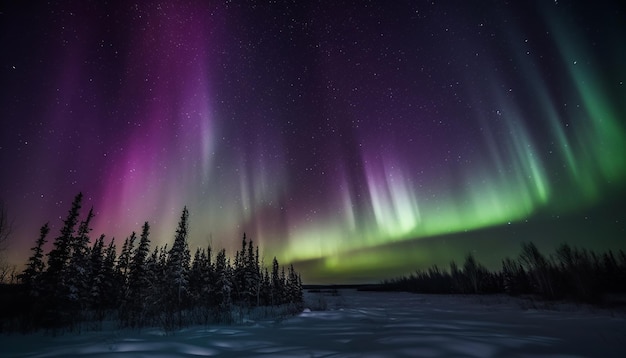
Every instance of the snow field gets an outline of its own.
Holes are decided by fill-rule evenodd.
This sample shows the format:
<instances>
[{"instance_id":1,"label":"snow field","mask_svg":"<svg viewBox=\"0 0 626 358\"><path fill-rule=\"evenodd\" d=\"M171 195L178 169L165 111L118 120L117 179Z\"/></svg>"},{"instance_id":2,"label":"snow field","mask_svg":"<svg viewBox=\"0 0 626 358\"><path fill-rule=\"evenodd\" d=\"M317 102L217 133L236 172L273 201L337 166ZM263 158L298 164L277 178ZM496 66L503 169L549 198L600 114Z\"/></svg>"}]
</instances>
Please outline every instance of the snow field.
<instances>
[{"instance_id":1,"label":"snow field","mask_svg":"<svg viewBox=\"0 0 626 358\"><path fill-rule=\"evenodd\" d=\"M42 334L0 336L0 357L199 357L203 356L242 357L486 357L626 357L626 319L623 314L580 307L564 306L564 310L523 310L519 300L503 296L420 295L405 293L358 292L354 290L341 290L339 297L320 293L306 293L307 301L318 304L323 300L328 307L326 311L305 310L297 316L282 320L248 321L246 325L228 326L195 326L166 335L158 329L146 329L139 331L110 329L53 337Z\"/></svg>"}]
</instances>

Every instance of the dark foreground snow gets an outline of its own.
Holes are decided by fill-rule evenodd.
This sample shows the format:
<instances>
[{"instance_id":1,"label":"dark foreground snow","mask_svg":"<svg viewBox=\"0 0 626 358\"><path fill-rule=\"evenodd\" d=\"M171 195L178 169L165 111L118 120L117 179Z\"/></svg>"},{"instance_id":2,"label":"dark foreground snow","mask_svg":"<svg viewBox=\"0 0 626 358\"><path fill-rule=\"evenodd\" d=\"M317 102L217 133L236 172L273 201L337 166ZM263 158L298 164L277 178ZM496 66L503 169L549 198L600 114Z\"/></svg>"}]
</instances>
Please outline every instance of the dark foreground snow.
<instances>
[{"instance_id":1,"label":"dark foreground snow","mask_svg":"<svg viewBox=\"0 0 626 358\"><path fill-rule=\"evenodd\" d=\"M403 293L364 293L344 289L338 297L323 296L330 309L326 311L308 311L280 322L253 322L247 325L194 327L178 331L171 335L165 335L157 329L145 329L140 332L125 330L107 330L51 337L41 334L0 336L0 357L187 357L210 356L238 357L242 356L297 357L626 357L626 320L624 316L606 311L593 311L587 308L562 306L556 311L522 309L519 301L502 296L469 297L407 294ZM317 297L308 297L316 302Z\"/></svg>"}]
</instances>

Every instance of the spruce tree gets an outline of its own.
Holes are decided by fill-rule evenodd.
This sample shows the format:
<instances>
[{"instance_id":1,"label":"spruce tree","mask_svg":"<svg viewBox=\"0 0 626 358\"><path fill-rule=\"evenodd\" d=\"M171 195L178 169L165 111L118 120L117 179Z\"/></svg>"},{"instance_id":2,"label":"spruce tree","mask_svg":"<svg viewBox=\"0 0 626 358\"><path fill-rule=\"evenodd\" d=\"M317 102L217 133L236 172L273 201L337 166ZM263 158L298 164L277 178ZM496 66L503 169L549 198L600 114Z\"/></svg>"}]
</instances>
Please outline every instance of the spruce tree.
<instances>
[{"instance_id":1,"label":"spruce tree","mask_svg":"<svg viewBox=\"0 0 626 358\"><path fill-rule=\"evenodd\" d=\"M293 266L293 264L290 264L288 272L287 283L287 295L289 303L302 303L302 289L300 279Z\"/></svg>"},{"instance_id":2,"label":"spruce tree","mask_svg":"<svg viewBox=\"0 0 626 358\"><path fill-rule=\"evenodd\" d=\"M282 282L280 279L279 265L276 257L273 258L272 266L271 281L272 281L271 298L271 305L280 305L282 302Z\"/></svg>"},{"instance_id":3,"label":"spruce tree","mask_svg":"<svg viewBox=\"0 0 626 358\"><path fill-rule=\"evenodd\" d=\"M105 318L103 316L102 302L103 298L105 275L104 264L105 260L104 251L104 234L102 234L94 243L91 249L90 258L90 278L88 288L89 286L89 305L96 313L99 319Z\"/></svg>"},{"instance_id":4,"label":"spruce tree","mask_svg":"<svg viewBox=\"0 0 626 358\"><path fill-rule=\"evenodd\" d=\"M71 249L71 254L68 266L68 276L67 280L69 293L69 298L74 304L75 309L84 309L86 304L89 291L88 284L90 275L89 258L89 241L90 223L94 215L92 207L88 213L87 218L80 223L76 236L72 238L70 243Z\"/></svg>"},{"instance_id":5,"label":"spruce tree","mask_svg":"<svg viewBox=\"0 0 626 358\"><path fill-rule=\"evenodd\" d=\"M50 279L56 278L60 278L61 272L65 269L70 257L71 249L70 245L78 222L79 212L81 207L82 193L79 193L74 199L72 206L65 221L60 233L60 236L55 239L54 244L54 248L50 251L48 261L49 267L47 271L50 275Z\"/></svg>"},{"instance_id":6,"label":"spruce tree","mask_svg":"<svg viewBox=\"0 0 626 358\"><path fill-rule=\"evenodd\" d=\"M261 286L260 299L261 305L265 305L265 306L273 304L272 303L272 285L270 276L267 267L264 268L264 273Z\"/></svg>"},{"instance_id":7,"label":"spruce tree","mask_svg":"<svg viewBox=\"0 0 626 358\"><path fill-rule=\"evenodd\" d=\"M53 243L54 247L48 254L48 268L44 275L45 288L44 289L49 298L49 311L54 317L49 317L53 325L62 324L65 319L60 317L65 311L67 303L69 299L69 292L67 283L68 279L68 267L71 256L71 246L78 221L83 194L79 193L74 199L71 207L60 233Z\"/></svg>"},{"instance_id":8,"label":"spruce tree","mask_svg":"<svg viewBox=\"0 0 626 358\"><path fill-rule=\"evenodd\" d=\"M130 270L130 264L133 256L134 244L136 240L136 233L133 231L130 236L126 238L123 244L121 252L118 260L117 267L118 273L122 281L122 292L125 296L128 286Z\"/></svg>"},{"instance_id":9,"label":"spruce tree","mask_svg":"<svg viewBox=\"0 0 626 358\"><path fill-rule=\"evenodd\" d=\"M41 274L44 272L45 266L43 259L43 246L46 242L46 238L50 230L48 222L40 228L40 235L36 242L35 247L31 248L33 254L28 260L27 267L20 276L21 281L27 288L29 296L33 297L37 297L41 294L40 279Z\"/></svg>"},{"instance_id":10,"label":"spruce tree","mask_svg":"<svg viewBox=\"0 0 626 358\"><path fill-rule=\"evenodd\" d=\"M193 305L197 305L201 302L202 292L202 285L203 287L202 278L203 274L204 266L203 250L198 247L195 252L191 267L189 273L189 293L191 301Z\"/></svg>"},{"instance_id":11,"label":"spruce tree","mask_svg":"<svg viewBox=\"0 0 626 358\"><path fill-rule=\"evenodd\" d=\"M128 323L132 326L141 326L143 323L143 317L145 313L145 306L146 296L148 292L150 283L146 266L146 261L150 252L149 228L149 223L145 222L143 226L139 244L132 257L129 266L129 273L128 290L126 295L125 304L128 314Z\"/></svg>"},{"instance_id":12,"label":"spruce tree","mask_svg":"<svg viewBox=\"0 0 626 358\"><path fill-rule=\"evenodd\" d=\"M147 316L155 316L162 312L164 303L163 292L163 276L164 264L161 263L160 258L161 248L157 246L154 249L152 253L146 260L146 272L148 284L146 295L145 308Z\"/></svg>"},{"instance_id":13,"label":"spruce tree","mask_svg":"<svg viewBox=\"0 0 626 358\"><path fill-rule=\"evenodd\" d=\"M297 277L297 301L298 303L302 303L304 302L303 291L302 279L300 274L298 272Z\"/></svg>"},{"instance_id":14,"label":"spruce tree","mask_svg":"<svg viewBox=\"0 0 626 358\"><path fill-rule=\"evenodd\" d=\"M142 232L140 237L140 241L137 248L135 249L129 264L129 287L131 291L131 298L138 298L142 297L141 293L145 290L147 278L146 268L145 264L150 252L150 246L149 233L150 227L148 222L145 222L142 228Z\"/></svg>"},{"instance_id":15,"label":"spruce tree","mask_svg":"<svg viewBox=\"0 0 626 358\"><path fill-rule=\"evenodd\" d=\"M211 303L211 297L215 295L216 287L216 281L215 266L212 260L212 248L209 246L206 251L206 257L203 268L202 273L202 304L208 308Z\"/></svg>"},{"instance_id":16,"label":"spruce tree","mask_svg":"<svg viewBox=\"0 0 626 358\"><path fill-rule=\"evenodd\" d=\"M216 288L215 292L216 298L216 302L221 312L225 314L230 312L232 284L230 274L230 266L226 257L225 249L221 249L216 258L215 274L216 276Z\"/></svg>"},{"instance_id":17,"label":"spruce tree","mask_svg":"<svg viewBox=\"0 0 626 358\"><path fill-rule=\"evenodd\" d=\"M254 241L250 240L248 246L247 254L245 256L245 302L249 305L256 303L257 299L258 286L260 281L259 278L258 255L258 250L256 256L253 242Z\"/></svg>"},{"instance_id":18,"label":"spruce tree","mask_svg":"<svg viewBox=\"0 0 626 358\"><path fill-rule=\"evenodd\" d=\"M103 279L101 283L101 288L100 292L101 296L101 305L102 309L108 309L117 308L119 304L120 294L121 291L120 286L121 281L116 266L117 256L117 252L114 238L112 238L105 251L102 272Z\"/></svg>"},{"instance_id":19,"label":"spruce tree","mask_svg":"<svg viewBox=\"0 0 626 358\"><path fill-rule=\"evenodd\" d=\"M254 276L253 279L254 283L254 287L253 298L256 306L259 306L260 304L261 289L263 277L262 278L261 264L259 260L259 246L256 246L255 250L255 254L253 262L253 272Z\"/></svg>"},{"instance_id":20,"label":"spruce tree","mask_svg":"<svg viewBox=\"0 0 626 358\"><path fill-rule=\"evenodd\" d=\"M233 271L234 280L233 281L235 297L236 301L240 302L246 300L247 296L246 275L246 261L247 243L246 234L244 233L243 235L241 251L236 251L235 257Z\"/></svg>"},{"instance_id":21,"label":"spruce tree","mask_svg":"<svg viewBox=\"0 0 626 358\"><path fill-rule=\"evenodd\" d=\"M190 262L190 255L187 241L188 231L188 222L189 214L186 206L183 210L176 232L176 235L172 247L168 253L166 268L166 282L168 286L166 294L168 298L168 306L173 310L178 312L178 321L179 327L182 323L182 310L189 293L189 289L188 274Z\"/></svg>"},{"instance_id":22,"label":"spruce tree","mask_svg":"<svg viewBox=\"0 0 626 358\"><path fill-rule=\"evenodd\" d=\"M280 287L279 296L280 304L286 303L288 302L287 283L286 277L285 268L283 265L281 268L280 283Z\"/></svg>"}]
</instances>

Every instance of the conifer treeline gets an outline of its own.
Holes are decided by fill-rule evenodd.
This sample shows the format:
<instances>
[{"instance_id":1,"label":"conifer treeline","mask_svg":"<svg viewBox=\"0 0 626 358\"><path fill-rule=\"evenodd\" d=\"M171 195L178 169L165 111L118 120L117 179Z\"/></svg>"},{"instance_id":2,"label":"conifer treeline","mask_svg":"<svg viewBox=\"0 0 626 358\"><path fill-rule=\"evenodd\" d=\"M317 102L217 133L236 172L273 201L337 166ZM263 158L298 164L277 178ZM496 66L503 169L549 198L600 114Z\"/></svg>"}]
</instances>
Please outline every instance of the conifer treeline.
<instances>
[{"instance_id":1,"label":"conifer treeline","mask_svg":"<svg viewBox=\"0 0 626 358\"><path fill-rule=\"evenodd\" d=\"M379 289L427 293L457 293L466 294L489 293L507 293L511 295L533 294L548 300L567 299L588 303L600 303L607 294L626 294L626 254L621 249L616 255L611 251L599 254L585 249L581 249L564 244L558 247L552 255L544 256L533 243L523 243L521 251L517 259L505 258L502 262L502 270L490 271L478 262L471 254L467 255L463 267L458 267L455 261L451 262L449 271L441 269L435 265L425 271L419 271L408 276L383 281Z\"/></svg>"},{"instance_id":2,"label":"conifer treeline","mask_svg":"<svg viewBox=\"0 0 626 358\"><path fill-rule=\"evenodd\" d=\"M229 322L233 320L233 309L249 309L261 306L291 305L291 309L298 309L302 302L302 280L291 265L285 270L274 257L271 270L261 266L258 247L243 234L242 246L232 262L223 248L214 255L211 247L197 249L192 259L187 241L189 212L184 208L171 246L150 248L150 225L145 221L139 237L133 232L123 243L119 256L113 239L107 245L103 234L90 246L90 223L94 216L92 208L83 220L79 221L82 197L80 192L75 198L58 237L54 239L52 249L45 255L44 248L50 230L48 224L43 225L25 270L20 276L24 291L20 320L23 330L77 326L84 322L96 322L115 314L122 326L137 327L155 325L170 329L196 323Z\"/></svg>"}]
</instances>

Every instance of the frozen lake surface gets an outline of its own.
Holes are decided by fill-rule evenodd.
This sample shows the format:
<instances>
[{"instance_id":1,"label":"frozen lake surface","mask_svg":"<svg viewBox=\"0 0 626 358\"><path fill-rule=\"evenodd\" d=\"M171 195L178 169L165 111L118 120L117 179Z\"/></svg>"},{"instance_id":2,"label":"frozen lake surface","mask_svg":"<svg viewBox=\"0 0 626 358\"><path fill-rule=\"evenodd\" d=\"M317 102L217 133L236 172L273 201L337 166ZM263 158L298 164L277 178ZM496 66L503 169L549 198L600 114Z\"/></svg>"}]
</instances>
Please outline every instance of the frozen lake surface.
<instances>
[{"instance_id":1,"label":"frozen lake surface","mask_svg":"<svg viewBox=\"0 0 626 358\"><path fill-rule=\"evenodd\" d=\"M269 321L233 326L194 326L165 336L159 329L145 329L140 332L128 330L105 330L51 337L41 334L0 336L0 357L198 357L202 356L243 357L263 356L270 357L622 357L626 357L626 320L623 314L563 304L557 311L547 310L523 309L521 301L503 296L461 296L363 292L340 290L340 296L323 296L329 305L326 311L308 311L280 322ZM308 299L314 301L319 298L309 292Z\"/></svg>"}]
</instances>

